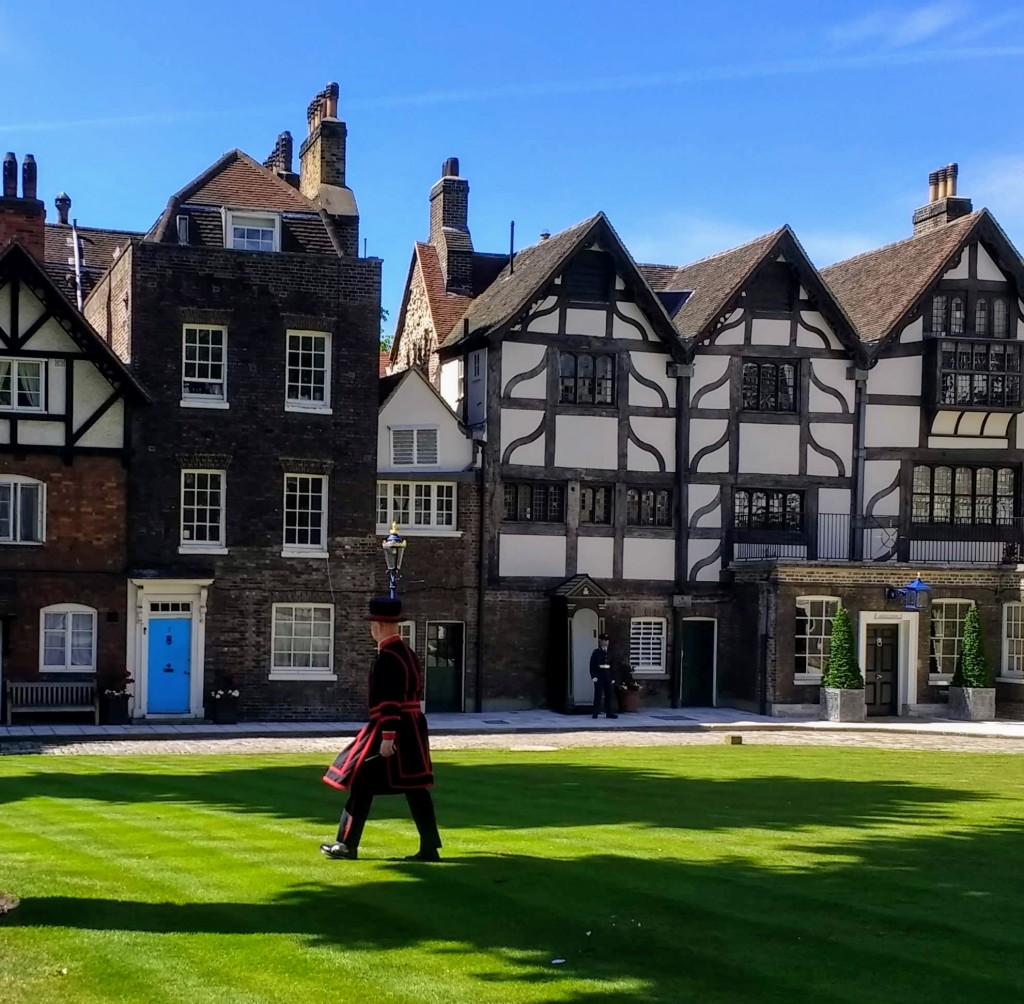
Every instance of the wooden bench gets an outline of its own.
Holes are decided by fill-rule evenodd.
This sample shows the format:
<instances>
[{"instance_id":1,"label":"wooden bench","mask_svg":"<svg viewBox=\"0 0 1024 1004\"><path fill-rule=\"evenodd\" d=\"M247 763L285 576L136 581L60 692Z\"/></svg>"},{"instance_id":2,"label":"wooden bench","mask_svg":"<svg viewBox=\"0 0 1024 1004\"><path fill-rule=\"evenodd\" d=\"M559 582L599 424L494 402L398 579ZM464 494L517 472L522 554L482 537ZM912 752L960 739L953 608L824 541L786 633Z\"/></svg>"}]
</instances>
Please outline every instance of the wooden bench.
<instances>
[{"instance_id":1,"label":"wooden bench","mask_svg":"<svg viewBox=\"0 0 1024 1004\"><path fill-rule=\"evenodd\" d=\"M100 716L98 691L95 684L79 682L60 683L44 682L18 682L8 681L6 685L7 704L6 725L11 726L12 713L67 712L91 712L98 726Z\"/></svg>"}]
</instances>

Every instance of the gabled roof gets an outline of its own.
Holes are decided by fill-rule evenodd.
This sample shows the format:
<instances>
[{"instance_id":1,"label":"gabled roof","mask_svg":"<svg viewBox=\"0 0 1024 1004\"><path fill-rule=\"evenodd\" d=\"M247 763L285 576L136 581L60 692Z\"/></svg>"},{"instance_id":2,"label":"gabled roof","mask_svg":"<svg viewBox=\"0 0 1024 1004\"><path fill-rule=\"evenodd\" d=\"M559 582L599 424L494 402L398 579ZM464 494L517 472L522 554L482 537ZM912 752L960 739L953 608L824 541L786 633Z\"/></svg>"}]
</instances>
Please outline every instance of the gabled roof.
<instances>
[{"instance_id":1,"label":"gabled roof","mask_svg":"<svg viewBox=\"0 0 1024 1004\"><path fill-rule=\"evenodd\" d=\"M607 598L609 594L587 574L578 574L566 580L553 590L551 595L561 597L570 597L584 595L602 599Z\"/></svg>"},{"instance_id":2,"label":"gabled roof","mask_svg":"<svg viewBox=\"0 0 1024 1004\"><path fill-rule=\"evenodd\" d=\"M123 390L125 396L138 403L148 402L149 396L133 374L65 295L42 266L16 239L0 251L0 276L6 281L12 274L24 281L41 300L46 308L57 320L65 332L94 363L115 388Z\"/></svg>"},{"instance_id":3,"label":"gabled roof","mask_svg":"<svg viewBox=\"0 0 1024 1004\"><path fill-rule=\"evenodd\" d=\"M856 323L861 338L868 342L878 342L891 333L925 293L951 266L951 262L979 224L987 220L1019 262L1019 256L987 210L980 210L918 235L854 257L822 270L821 275Z\"/></svg>"},{"instance_id":4,"label":"gabled roof","mask_svg":"<svg viewBox=\"0 0 1024 1004\"><path fill-rule=\"evenodd\" d=\"M448 403L425 375L413 366L400 372L380 378L379 383L379 405L378 412L382 411L398 390L407 379L414 379L419 381L430 391L463 433L468 437L469 432Z\"/></svg>"},{"instance_id":5,"label":"gabled roof","mask_svg":"<svg viewBox=\"0 0 1024 1004\"><path fill-rule=\"evenodd\" d=\"M183 204L210 205L269 209L282 211L317 212L315 204L271 171L265 168L239 149L232 149L180 190L175 197Z\"/></svg>"},{"instance_id":6,"label":"gabled roof","mask_svg":"<svg viewBox=\"0 0 1024 1004\"><path fill-rule=\"evenodd\" d=\"M506 264L493 282L478 296L441 342L441 347L453 347L465 337L491 333L514 321L542 292L575 253L599 240L616 261L619 272L627 281L631 280L638 303L669 346L679 345L679 340L661 303L654 295L603 211L593 216L516 254L511 265Z\"/></svg>"}]
</instances>

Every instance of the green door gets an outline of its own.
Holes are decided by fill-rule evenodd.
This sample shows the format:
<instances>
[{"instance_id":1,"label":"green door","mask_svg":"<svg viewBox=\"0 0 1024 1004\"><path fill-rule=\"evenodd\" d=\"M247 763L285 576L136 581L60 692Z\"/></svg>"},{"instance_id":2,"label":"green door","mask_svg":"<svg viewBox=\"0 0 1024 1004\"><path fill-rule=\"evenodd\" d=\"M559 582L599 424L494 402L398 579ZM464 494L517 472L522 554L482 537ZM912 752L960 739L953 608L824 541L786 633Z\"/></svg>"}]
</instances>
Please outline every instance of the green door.
<instances>
[{"instance_id":1,"label":"green door","mask_svg":"<svg viewBox=\"0 0 1024 1004\"><path fill-rule=\"evenodd\" d=\"M462 691L464 636L464 624L455 622L430 622L427 626L427 640L425 658L425 696L427 712L462 712Z\"/></svg>"},{"instance_id":2,"label":"green door","mask_svg":"<svg viewBox=\"0 0 1024 1004\"><path fill-rule=\"evenodd\" d=\"M714 680L715 666L716 622L712 620L683 620L680 704L684 706L711 707L715 706Z\"/></svg>"}]
</instances>

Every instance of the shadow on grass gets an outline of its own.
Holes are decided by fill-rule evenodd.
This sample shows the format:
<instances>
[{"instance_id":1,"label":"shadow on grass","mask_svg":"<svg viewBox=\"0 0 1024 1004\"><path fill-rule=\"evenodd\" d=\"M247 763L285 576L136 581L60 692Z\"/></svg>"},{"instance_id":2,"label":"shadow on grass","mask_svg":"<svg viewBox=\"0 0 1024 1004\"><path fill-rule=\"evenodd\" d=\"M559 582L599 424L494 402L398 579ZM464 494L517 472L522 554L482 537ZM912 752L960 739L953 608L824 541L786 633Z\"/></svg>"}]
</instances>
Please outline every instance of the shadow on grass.
<instances>
[{"instance_id":1,"label":"shadow on grass","mask_svg":"<svg viewBox=\"0 0 1024 1004\"><path fill-rule=\"evenodd\" d=\"M441 828L523 829L628 823L691 830L748 828L794 830L816 825L852 826L942 818L951 804L992 797L966 790L898 781L762 776L727 777L722 779L676 776L655 769L542 762L466 764L443 762L438 766L435 794ZM328 828L337 817L344 796L322 784L320 766L262 766L258 767L153 773L122 771L56 773L49 771L6 777L0 784L0 804L38 797L94 800L113 804L172 803L323 823ZM373 808L376 819L407 815L404 800L380 799Z\"/></svg>"},{"instance_id":2,"label":"shadow on grass","mask_svg":"<svg viewBox=\"0 0 1024 1004\"><path fill-rule=\"evenodd\" d=\"M612 1004L701 1000L718 1004L807 1001L816 1004L847 1004L851 1002L1020 1001L1024 991L1016 917L1024 892L1020 866L1024 824L1018 821L954 834L863 839L835 847L802 849L842 853L845 859L800 869L779 869L745 860L698 862L605 855L555 861L525 856L471 856L438 866L394 864L392 877L351 862L325 862L325 871L342 884L298 885L273 902L156 903L63 897L31 899L22 904L22 925L101 931L293 936L308 946L375 952L413 947L424 953L424 972L459 974L462 988L474 982L553 983L551 1001L606 1001ZM594 980L607 986L571 989L571 980Z\"/></svg>"}]
</instances>

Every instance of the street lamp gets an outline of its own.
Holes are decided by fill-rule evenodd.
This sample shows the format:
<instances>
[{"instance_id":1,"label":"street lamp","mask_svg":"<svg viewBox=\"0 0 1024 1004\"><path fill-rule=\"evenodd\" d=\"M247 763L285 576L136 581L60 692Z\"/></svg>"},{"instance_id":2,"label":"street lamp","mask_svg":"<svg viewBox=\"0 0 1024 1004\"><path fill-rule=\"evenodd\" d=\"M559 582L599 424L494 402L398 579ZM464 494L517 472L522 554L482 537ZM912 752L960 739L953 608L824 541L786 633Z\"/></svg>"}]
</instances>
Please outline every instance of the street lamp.
<instances>
[{"instance_id":1,"label":"street lamp","mask_svg":"<svg viewBox=\"0 0 1024 1004\"><path fill-rule=\"evenodd\" d=\"M886 589L886 599L904 599L906 610L915 611L921 609L925 601L925 597L930 593L932 587L923 581L918 573L913 580L904 587Z\"/></svg>"},{"instance_id":2,"label":"street lamp","mask_svg":"<svg viewBox=\"0 0 1024 1004\"><path fill-rule=\"evenodd\" d=\"M390 599L397 599L397 583L401 575L401 569L407 542L399 535L397 522L392 522L391 531L382 544L389 580Z\"/></svg>"}]
</instances>

